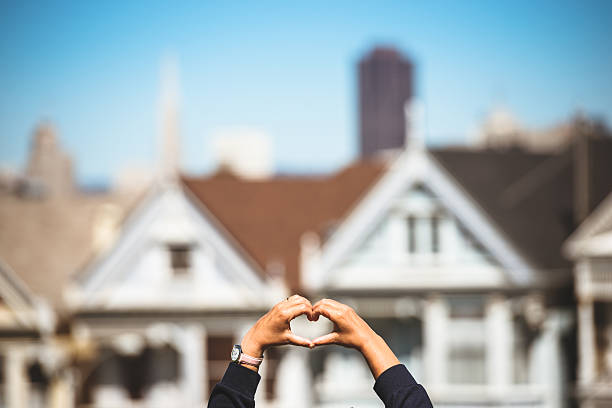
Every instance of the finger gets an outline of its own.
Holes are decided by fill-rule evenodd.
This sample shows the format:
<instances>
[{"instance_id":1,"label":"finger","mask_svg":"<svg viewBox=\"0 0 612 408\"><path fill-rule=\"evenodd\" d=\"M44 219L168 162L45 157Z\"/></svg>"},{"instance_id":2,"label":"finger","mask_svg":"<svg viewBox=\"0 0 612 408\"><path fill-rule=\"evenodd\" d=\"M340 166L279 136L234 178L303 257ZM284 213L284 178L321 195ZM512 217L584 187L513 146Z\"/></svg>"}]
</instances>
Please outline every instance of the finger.
<instances>
[{"instance_id":1,"label":"finger","mask_svg":"<svg viewBox=\"0 0 612 408\"><path fill-rule=\"evenodd\" d=\"M302 304L306 306L308 310L307 315L308 320L314 321L314 314L312 310L312 306L311 302L307 299L301 296L297 295L293 295L293 296L289 298L289 302L288 305L302 305Z\"/></svg>"},{"instance_id":2,"label":"finger","mask_svg":"<svg viewBox=\"0 0 612 408\"><path fill-rule=\"evenodd\" d=\"M314 345L312 341L310 340L294 334L295 333L289 332L287 336L288 341L292 344L298 345L300 346L312 348Z\"/></svg>"},{"instance_id":3,"label":"finger","mask_svg":"<svg viewBox=\"0 0 612 408\"><path fill-rule=\"evenodd\" d=\"M311 315L312 311L311 307L307 305L302 303L303 304L298 304L284 309L284 317L289 321L290 321L303 314L308 315L306 316Z\"/></svg>"},{"instance_id":4,"label":"finger","mask_svg":"<svg viewBox=\"0 0 612 408\"><path fill-rule=\"evenodd\" d=\"M315 306L320 305L325 305L336 308L339 308L345 305L335 300L327 298L326 298L319 300L315 305Z\"/></svg>"},{"instance_id":5,"label":"finger","mask_svg":"<svg viewBox=\"0 0 612 408\"><path fill-rule=\"evenodd\" d=\"M312 306L311 302L307 299L299 295L293 295L288 299L288 303L291 304L305 304L311 307L313 307Z\"/></svg>"},{"instance_id":6,"label":"finger","mask_svg":"<svg viewBox=\"0 0 612 408\"><path fill-rule=\"evenodd\" d=\"M286 309L301 304L307 305L308 308L312 308L310 303L306 298L302 298L298 295L294 295L276 304L273 309L275 309L277 313L279 312L283 313Z\"/></svg>"},{"instance_id":7,"label":"finger","mask_svg":"<svg viewBox=\"0 0 612 408\"><path fill-rule=\"evenodd\" d=\"M332 332L312 340L312 343L316 346L332 344L338 344L339 342L340 337L339 333L335 332Z\"/></svg>"},{"instance_id":8,"label":"finger","mask_svg":"<svg viewBox=\"0 0 612 408\"><path fill-rule=\"evenodd\" d=\"M336 323L340 314L340 310L333 305L321 303L319 303L313 307L313 312L317 315L322 315L330 320L335 323Z\"/></svg>"}]
</instances>

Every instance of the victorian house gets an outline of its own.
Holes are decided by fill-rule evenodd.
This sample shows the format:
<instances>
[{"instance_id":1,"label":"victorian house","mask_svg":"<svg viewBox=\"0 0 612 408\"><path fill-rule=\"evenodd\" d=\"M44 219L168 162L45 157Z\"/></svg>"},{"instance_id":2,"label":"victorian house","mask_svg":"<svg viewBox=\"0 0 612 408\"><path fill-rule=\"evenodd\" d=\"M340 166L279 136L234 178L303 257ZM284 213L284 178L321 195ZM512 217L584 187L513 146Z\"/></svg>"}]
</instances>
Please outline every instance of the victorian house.
<instances>
[{"instance_id":1,"label":"victorian house","mask_svg":"<svg viewBox=\"0 0 612 408\"><path fill-rule=\"evenodd\" d=\"M577 398L582 408L598 408L612 405L612 203L612 193L595 210L582 224L566 243L564 249L570 259L574 260L574 274L577 309L578 350L579 356L577 370Z\"/></svg>"},{"instance_id":2,"label":"victorian house","mask_svg":"<svg viewBox=\"0 0 612 408\"><path fill-rule=\"evenodd\" d=\"M602 201L612 190L612 140L592 133L581 135L561 151L532 153L519 149L426 148L414 132L406 148L357 161L330 175L245 178L224 169L203 178L179 174L176 113L170 103L165 121L165 154L160 175L145 189L131 193L33 195L0 197L0 294L2 302L1 352L4 405L14 408L39 407L200 407L226 368L231 348L264 312L291 293L300 293L314 300L329 296L351 305L378 331L426 389L437 407L565 407L576 397L588 408L609 404L610 318L609 314L610 200ZM367 366L358 352L333 346L311 350L284 346L267 351L256 400L259 407L380 407ZM315 336L331 328L296 320L292 328L306 336Z\"/></svg>"}]
</instances>

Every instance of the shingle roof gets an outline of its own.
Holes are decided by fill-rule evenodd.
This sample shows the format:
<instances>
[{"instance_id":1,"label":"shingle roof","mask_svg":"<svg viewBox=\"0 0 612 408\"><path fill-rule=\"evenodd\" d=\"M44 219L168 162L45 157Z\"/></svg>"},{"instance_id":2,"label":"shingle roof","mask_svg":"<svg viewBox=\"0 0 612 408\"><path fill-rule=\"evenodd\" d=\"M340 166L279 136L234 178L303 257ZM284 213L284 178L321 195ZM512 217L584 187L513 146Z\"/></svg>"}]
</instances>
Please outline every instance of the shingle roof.
<instances>
[{"instance_id":1,"label":"shingle roof","mask_svg":"<svg viewBox=\"0 0 612 408\"><path fill-rule=\"evenodd\" d=\"M183 177L182 183L218 220L244 251L264 270L275 264L284 266L287 283L293 291L299 291L299 262L300 240L305 232L314 231L324 239L370 189L385 171L388 161L370 160L357 162L334 174L323 176L280 176L263 180L244 180L224 173L206 177ZM555 155L532 154L517 150L503 151L456 149L432 149L433 156L478 204L521 253L540 269L549 271L568 270L570 266L561 253L562 243L576 227L574 216L574 156L571 150ZM62 291L68 280L92 255L92 230L98 209L105 204L113 204L125 210L135 202L137 196L112 194L90 195L81 194L70 198L46 200L26 200L10 196L0 196L0 258L10 265L32 291L50 300L56 308L61 308ZM594 141L589 145L591 154L590 209L594 208L612 189L612 140Z\"/></svg>"},{"instance_id":2,"label":"shingle roof","mask_svg":"<svg viewBox=\"0 0 612 408\"><path fill-rule=\"evenodd\" d=\"M288 284L292 290L299 290L299 264L300 238L306 231L314 231L325 237L370 189L386 168L383 161L357 162L336 174L325 177L280 177L258 181L250 181L223 174L202 178L184 178L183 182L220 222L246 252L265 270L270 264L279 262L284 265ZM518 150L478 150L463 148L431 149L433 156L478 204L492 221L522 255L543 272L570 271L570 263L562 256L561 248L564 241L576 227L574 216L574 154L572 150L555 154L536 154ZM598 146L591 158L592 207L596 206L612 187L612 177L604 177L612 172L612 151L608 152L594 140ZM612 141L606 139L604 146L612 146Z\"/></svg>"},{"instance_id":3,"label":"shingle roof","mask_svg":"<svg viewBox=\"0 0 612 408\"><path fill-rule=\"evenodd\" d=\"M433 155L478 203L514 246L538 268L550 272L570 269L570 262L562 256L562 244L577 226L574 210L575 161L574 150L570 149L560 154L534 154L519 150L501 151L489 150L441 149L432 151ZM612 189L612 140L608 139L589 140L590 159L589 190L589 211L593 210Z\"/></svg>"},{"instance_id":4,"label":"shingle roof","mask_svg":"<svg viewBox=\"0 0 612 408\"><path fill-rule=\"evenodd\" d=\"M340 221L382 173L386 164L378 160L357 162L330 176L283 176L262 180L246 180L223 174L202 178L183 177L183 182L218 220L240 245L264 270L274 263L283 265L287 283L292 291L299 291L299 262L300 240L305 232L312 231L324 235Z\"/></svg>"},{"instance_id":5,"label":"shingle roof","mask_svg":"<svg viewBox=\"0 0 612 408\"><path fill-rule=\"evenodd\" d=\"M445 149L432 152L434 156L461 185L486 213L503 235L510 239L515 248L533 264L541 269L567 268L569 263L561 257L560 249L562 241L572 232L572 185L571 162L567 156L554 156L530 154L520 151L478 151Z\"/></svg>"}]
</instances>

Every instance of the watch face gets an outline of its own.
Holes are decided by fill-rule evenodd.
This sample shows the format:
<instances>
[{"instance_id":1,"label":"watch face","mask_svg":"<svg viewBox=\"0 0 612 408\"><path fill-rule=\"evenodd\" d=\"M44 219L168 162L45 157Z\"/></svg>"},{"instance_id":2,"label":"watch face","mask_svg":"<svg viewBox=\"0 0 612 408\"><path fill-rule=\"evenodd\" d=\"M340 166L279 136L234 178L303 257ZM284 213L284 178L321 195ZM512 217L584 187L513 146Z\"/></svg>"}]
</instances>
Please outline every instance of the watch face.
<instances>
[{"instance_id":1,"label":"watch face","mask_svg":"<svg viewBox=\"0 0 612 408\"><path fill-rule=\"evenodd\" d=\"M240 351L238 347L234 346L234 347L231 352L231 360L233 361L237 361L239 357L240 353Z\"/></svg>"}]
</instances>

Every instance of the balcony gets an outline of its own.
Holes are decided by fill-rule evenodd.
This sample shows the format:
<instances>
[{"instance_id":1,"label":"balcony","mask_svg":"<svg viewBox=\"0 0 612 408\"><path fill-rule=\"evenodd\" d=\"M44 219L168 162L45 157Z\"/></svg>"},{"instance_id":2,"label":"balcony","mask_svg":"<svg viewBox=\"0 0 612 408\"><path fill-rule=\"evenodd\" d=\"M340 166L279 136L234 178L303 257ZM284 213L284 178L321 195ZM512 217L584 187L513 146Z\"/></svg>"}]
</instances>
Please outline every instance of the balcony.
<instances>
[{"instance_id":1,"label":"balcony","mask_svg":"<svg viewBox=\"0 0 612 408\"><path fill-rule=\"evenodd\" d=\"M576 290L577 296L581 299L612 301L612 259L593 259L582 262L576 267Z\"/></svg>"}]
</instances>

